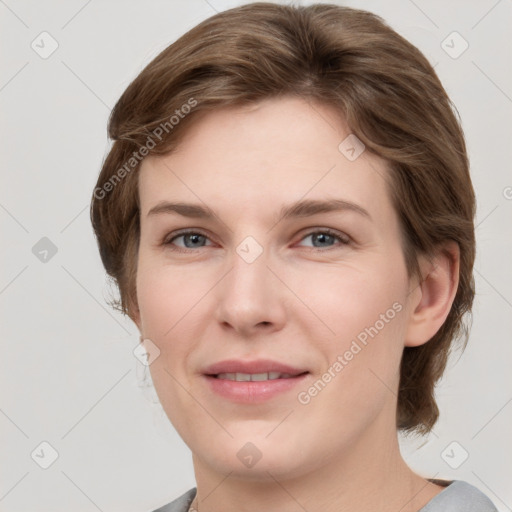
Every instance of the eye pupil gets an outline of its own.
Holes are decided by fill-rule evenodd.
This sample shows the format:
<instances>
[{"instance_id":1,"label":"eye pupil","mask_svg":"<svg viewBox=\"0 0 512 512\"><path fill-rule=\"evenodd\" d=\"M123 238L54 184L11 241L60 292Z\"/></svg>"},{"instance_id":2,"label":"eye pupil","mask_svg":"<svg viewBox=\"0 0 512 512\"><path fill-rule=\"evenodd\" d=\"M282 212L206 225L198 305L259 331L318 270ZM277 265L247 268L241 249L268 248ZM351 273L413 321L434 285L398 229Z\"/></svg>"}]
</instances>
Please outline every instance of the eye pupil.
<instances>
[{"instance_id":1,"label":"eye pupil","mask_svg":"<svg viewBox=\"0 0 512 512\"><path fill-rule=\"evenodd\" d=\"M326 233L317 233L317 234L313 236L314 241L315 239L321 243L319 244L325 243L331 241L332 243L333 236Z\"/></svg>"},{"instance_id":2,"label":"eye pupil","mask_svg":"<svg viewBox=\"0 0 512 512\"><path fill-rule=\"evenodd\" d=\"M184 235L184 240L186 240L188 239L192 241L194 246L194 244L201 238L204 238L203 235L197 234L186 234L188 235Z\"/></svg>"}]
</instances>

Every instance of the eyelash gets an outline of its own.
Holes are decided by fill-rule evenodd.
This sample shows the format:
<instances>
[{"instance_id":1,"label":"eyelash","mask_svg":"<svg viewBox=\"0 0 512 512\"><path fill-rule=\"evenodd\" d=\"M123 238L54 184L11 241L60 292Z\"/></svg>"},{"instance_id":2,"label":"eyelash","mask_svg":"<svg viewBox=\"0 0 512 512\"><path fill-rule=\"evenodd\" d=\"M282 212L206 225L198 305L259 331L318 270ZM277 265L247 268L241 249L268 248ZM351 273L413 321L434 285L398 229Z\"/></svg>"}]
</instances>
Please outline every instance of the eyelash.
<instances>
[{"instance_id":1,"label":"eyelash","mask_svg":"<svg viewBox=\"0 0 512 512\"><path fill-rule=\"evenodd\" d=\"M197 230L187 230L175 233L171 233L172 237L166 236L161 244L168 247L177 252L186 253L194 252L196 250L192 248L184 248L176 246L173 246L172 242L181 237L192 234L196 234L209 239L207 235ZM309 236L316 234L324 234L332 236L338 240L342 246L349 245L353 242L348 236L328 228L320 229L313 230L305 234L299 241L302 241ZM309 248L316 252L323 252L337 248L335 246L324 248L311 247ZM204 247L199 247L200 249Z\"/></svg>"}]
</instances>

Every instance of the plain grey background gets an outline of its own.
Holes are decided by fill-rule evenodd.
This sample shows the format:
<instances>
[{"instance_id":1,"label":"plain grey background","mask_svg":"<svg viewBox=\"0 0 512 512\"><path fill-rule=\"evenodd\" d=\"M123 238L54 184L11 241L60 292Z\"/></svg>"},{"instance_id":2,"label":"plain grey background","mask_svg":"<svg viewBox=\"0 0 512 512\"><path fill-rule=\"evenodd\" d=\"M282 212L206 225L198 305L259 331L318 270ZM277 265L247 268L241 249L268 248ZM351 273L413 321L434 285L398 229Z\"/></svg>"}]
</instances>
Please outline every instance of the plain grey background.
<instances>
[{"instance_id":1,"label":"plain grey background","mask_svg":"<svg viewBox=\"0 0 512 512\"><path fill-rule=\"evenodd\" d=\"M89 201L103 159L109 147L105 132L109 112L127 85L154 56L197 23L219 11L248 2L220 0L159 1L125 0L19 1L0 0L1 76L0 81L2 181L0 192L0 220L3 234L0 285L1 326L0 409L1 454L0 473L0 511L150 511L195 486L190 453L164 415L132 351L138 345L138 332L132 323L108 308L106 301L112 292L106 281L89 220ZM478 253L475 271L477 289L471 338L465 355L455 354L437 392L442 417L430 437L402 441L403 453L410 465L425 477L466 480L488 494L501 512L512 510L512 435L512 379L510 375L512 316L512 282L509 266L511 250L512 175L509 168L512 155L512 46L510 42L511 0L453 1L397 0L387 1L334 2L366 9L381 15L391 26L420 48L432 63L460 113L467 139L478 200L477 229ZM51 462L52 454L59 456L46 470L40 466Z\"/></svg>"}]
</instances>

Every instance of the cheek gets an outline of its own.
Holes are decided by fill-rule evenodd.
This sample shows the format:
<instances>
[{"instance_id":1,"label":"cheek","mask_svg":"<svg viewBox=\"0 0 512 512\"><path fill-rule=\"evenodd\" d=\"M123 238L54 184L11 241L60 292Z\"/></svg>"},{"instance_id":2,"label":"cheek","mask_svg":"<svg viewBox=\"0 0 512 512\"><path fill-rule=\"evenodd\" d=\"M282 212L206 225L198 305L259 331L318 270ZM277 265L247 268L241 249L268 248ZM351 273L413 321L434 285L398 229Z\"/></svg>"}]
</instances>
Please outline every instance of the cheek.
<instances>
[{"instance_id":1,"label":"cheek","mask_svg":"<svg viewBox=\"0 0 512 512\"><path fill-rule=\"evenodd\" d=\"M137 275L137 298L140 311L143 331L145 337L163 340L172 337L174 331L182 327L182 322L186 320L186 316L201 299L207 290L206 283L200 277L189 272L182 271L179 267L173 268L163 265L152 265L141 259Z\"/></svg>"},{"instance_id":2,"label":"cheek","mask_svg":"<svg viewBox=\"0 0 512 512\"><path fill-rule=\"evenodd\" d=\"M310 316L302 320L301 330L307 332L314 349L321 353L323 365L319 370L321 377L317 387L319 391L311 390L312 394L324 397L316 399L318 403L329 402L334 406L328 409L337 414L360 408L361 403L367 403L369 415L372 405L377 409L387 400L393 397L393 391L398 383L399 369L407 318L404 304L407 291L405 268L388 266L369 265L364 272L353 269L334 269L327 275L315 275L315 283L326 283L323 287L313 286L311 282L303 282L302 292L311 308L322 322Z\"/></svg>"},{"instance_id":3,"label":"cheek","mask_svg":"<svg viewBox=\"0 0 512 512\"><path fill-rule=\"evenodd\" d=\"M337 267L323 268L319 266L314 273L314 280L310 274L297 281L297 276L288 275L288 280L295 280L294 290L309 308L311 313L303 317L304 325L316 330L316 340L320 332L325 349L331 347L342 348L360 335L364 339L366 330L374 325L381 334L391 335L404 320L404 314L400 315L399 310L403 311L407 289L405 269L395 266L372 263L358 268L352 267Z\"/></svg>"},{"instance_id":4,"label":"cheek","mask_svg":"<svg viewBox=\"0 0 512 512\"><path fill-rule=\"evenodd\" d=\"M199 302L209 288L204 279L179 267L171 267L162 263L152 264L150 258L140 257L137 278L137 296L141 317L143 336L152 340L160 350L160 355L149 367L154 387L161 403L170 421L178 430L183 438L187 439L187 430L190 413L201 418L201 411L191 411L190 396L185 390L190 388L190 382L183 363L195 348L194 338L196 338L190 330L191 326L190 322L198 310Z\"/></svg>"}]
</instances>

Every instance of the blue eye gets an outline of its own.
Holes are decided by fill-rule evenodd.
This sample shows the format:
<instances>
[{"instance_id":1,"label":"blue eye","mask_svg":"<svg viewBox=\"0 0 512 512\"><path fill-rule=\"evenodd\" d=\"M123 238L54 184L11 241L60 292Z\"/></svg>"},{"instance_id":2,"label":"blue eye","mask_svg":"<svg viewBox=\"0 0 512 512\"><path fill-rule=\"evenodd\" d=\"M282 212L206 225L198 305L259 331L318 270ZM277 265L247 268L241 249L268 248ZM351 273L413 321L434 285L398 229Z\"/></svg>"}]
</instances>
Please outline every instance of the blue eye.
<instances>
[{"instance_id":1,"label":"blue eye","mask_svg":"<svg viewBox=\"0 0 512 512\"><path fill-rule=\"evenodd\" d=\"M350 243L350 239L345 235L327 229L325 230L312 231L301 239L304 240L311 237L313 243L313 247L317 249L324 247L330 248L330 247L334 246L329 243L338 240L342 245L346 245ZM315 243L319 243L321 245L315 245Z\"/></svg>"},{"instance_id":2,"label":"blue eye","mask_svg":"<svg viewBox=\"0 0 512 512\"><path fill-rule=\"evenodd\" d=\"M184 249L193 249L198 247L202 247L205 245L200 245L201 243L206 241L208 238L204 235L198 232L191 231L187 231L179 234L164 242L164 245L174 245L174 241L181 238L184 242ZM191 243L187 246L187 241ZM179 248L180 246L176 246Z\"/></svg>"},{"instance_id":3,"label":"blue eye","mask_svg":"<svg viewBox=\"0 0 512 512\"><path fill-rule=\"evenodd\" d=\"M176 234L170 238L164 239L163 244L179 252L187 252L196 248L200 248L213 244L205 244L210 239L206 236L199 232L190 230ZM312 249L320 250L324 248L328 249L334 247L337 240L341 246L350 244L350 239L347 235L328 229L311 231L311 232L302 237L301 241L311 238L313 245ZM183 239L183 245L178 245L174 242L179 239Z\"/></svg>"}]
</instances>

